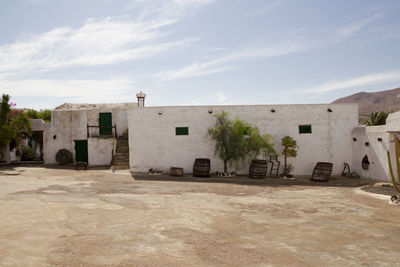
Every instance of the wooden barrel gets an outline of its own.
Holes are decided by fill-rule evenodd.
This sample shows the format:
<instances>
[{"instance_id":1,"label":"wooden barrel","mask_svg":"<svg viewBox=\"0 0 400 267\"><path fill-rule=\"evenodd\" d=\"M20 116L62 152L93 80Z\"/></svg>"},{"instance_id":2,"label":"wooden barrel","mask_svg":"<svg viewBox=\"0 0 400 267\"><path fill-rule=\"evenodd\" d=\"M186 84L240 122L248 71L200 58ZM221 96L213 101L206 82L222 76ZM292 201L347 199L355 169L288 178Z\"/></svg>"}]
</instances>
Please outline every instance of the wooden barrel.
<instances>
[{"instance_id":1,"label":"wooden barrel","mask_svg":"<svg viewBox=\"0 0 400 267\"><path fill-rule=\"evenodd\" d=\"M193 168L193 176L196 177L210 177L210 159L206 158L197 158L194 163Z\"/></svg>"},{"instance_id":2,"label":"wooden barrel","mask_svg":"<svg viewBox=\"0 0 400 267\"><path fill-rule=\"evenodd\" d=\"M252 178L257 179L261 179L266 177L267 169L267 161L265 160L261 160L253 159L250 165L249 172L249 177Z\"/></svg>"}]
</instances>

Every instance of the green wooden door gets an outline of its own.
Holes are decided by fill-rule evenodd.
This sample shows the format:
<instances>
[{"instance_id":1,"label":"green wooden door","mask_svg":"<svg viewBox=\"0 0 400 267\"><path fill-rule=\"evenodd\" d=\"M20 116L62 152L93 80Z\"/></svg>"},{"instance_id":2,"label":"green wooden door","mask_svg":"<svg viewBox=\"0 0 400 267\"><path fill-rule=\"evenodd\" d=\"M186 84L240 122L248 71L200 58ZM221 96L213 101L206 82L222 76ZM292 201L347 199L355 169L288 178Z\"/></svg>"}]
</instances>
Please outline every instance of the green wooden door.
<instances>
[{"instance_id":1,"label":"green wooden door","mask_svg":"<svg viewBox=\"0 0 400 267\"><path fill-rule=\"evenodd\" d=\"M77 162L79 161L88 163L88 145L87 140L75 140L75 161Z\"/></svg>"},{"instance_id":2,"label":"green wooden door","mask_svg":"<svg viewBox=\"0 0 400 267\"><path fill-rule=\"evenodd\" d=\"M99 121L100 131L100 135L112 135L112 113L99 113Z\"/></svg>"}]
</instances>

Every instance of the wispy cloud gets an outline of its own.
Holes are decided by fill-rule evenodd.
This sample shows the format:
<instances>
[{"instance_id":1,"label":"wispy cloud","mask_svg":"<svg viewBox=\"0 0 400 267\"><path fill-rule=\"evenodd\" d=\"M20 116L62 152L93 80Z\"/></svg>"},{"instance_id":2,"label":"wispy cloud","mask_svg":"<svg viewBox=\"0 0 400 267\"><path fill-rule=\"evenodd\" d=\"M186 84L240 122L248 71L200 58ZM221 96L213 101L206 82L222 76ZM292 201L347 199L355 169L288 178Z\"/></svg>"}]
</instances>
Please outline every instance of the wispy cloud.
<instances>
[{"instance_id":1,"label":"wispy cloud","mask_svg":"<svg viewBox=\"0 0 400 267\"><path fill-rule=\"evenodd\" d=\"M312 48L315 44L298 42L285 42L269 46L248 48L241 51L234 51L225 55L221 55L209 60L206 60L202 62L196 62L184 67L162 72L155 74L155 77L160 81L172 80L193 77L199 77L226 71L239 68L237 65L233 65L234 62L249 60L259 58L273 57L285 55L302 51Z\"/></svg>"},{"instance_id":2,"label":"wispy cloud","mask_svg":"<svg viewBox=\"0 0 400 267\"><path fill-rule=\"evenodd\" d=\"M294 90L286 91L285 94L289 94L296 93L302 95L306 94L325 93L343 89L364 87L378 84L382 84L392 82L400 82L400 70L392 70L392 71L376 73L370 73L365 75L344 80L340 80L327 82L319 85L307 88L299 88Z\"/></svg>"},{"instance_id":3,"label":"wispy cloud","mask_svg":"<svg viewBox=\"0 0 400 267\"><path fill-rule=\"evenodd\" d=\"M240 64L232 64L240 61L249 60L260 58L276 57L296 53L308 51L326 45L343 41L355 33L359 31L368 24L379 19L385 15L382 13L378 13L345 26L331 34L331 38L325 38L315 39L312 37L307 37L307 32L302 32L303 36L294 37L290 36L287 40L268 45L230 51L223 55L217 55L210 59L206 59L202 61L192 63L183 67L157 73L155 76L157 80L162 81L204 76L240 68ZM272 5L270 8L280 3L278 2L271 2L266 8ZM324 35L320 31L319 35ZM296 36L296 33L290 34Z\"/></svg>"},{"instance_id":4,"label":"wispy cloud","mask_svg":"<svg viewBox=\"0 0 400 267\"><path fill-rule=\"evenodd\" d=\"M264 14L269 11L280 5L283 1L284 0L274 0L255 10L245 14L244 17L248 17L257 15Z\"/></svg>"},{"instance_id":5,"label":"wispy cloud","mask_svg":"<svg viewBox=\"0 0 400 267\"><path fill-rule=\"evenodd\" d=\"M71 101L75 100L92 102L104 102L101 100L106 99L113 102L118 101L127 102L126 98L129 93L137 93L132 89L134 86L134 81L126 78L114 78L114 79L82 80L62 80L40 79L29 79L13 81L0 80L0 87L4 93L8 93L14 97L39 96L64 98L65 101ZM135 98L132 98L131 102L135 102Z\"/></svg>"},{"instance_id":6,"label":"wispy cloud","mask_svg":"<svg viewBox=\"0 0 400 267\"><path fill-rule=\"evenodd\" d=\"M47 32L27 35L21 37L17 42L0 45L0 75L18 74L22 72L53 71L64 67L79 66L95 66L111 64L145 58L150 58L162 52L184 46L196 41L197 37L191 37L176 39L170 38L166 42L164 37L171 33L169 26L176 24L188 11L210 3L216 0L180 0L156 1L138 0L133 3L145 4L140 10L138 15L134 20L121 17L108 17L104 19L89 19L79 28L64 27L56 28Z\"/></svg>"},{"instance_id":7,"label":"wispy cloud","mask_svg":"<svg viewBox=\"0 0 400 267\"><path fill-rule=\"evenodd\" d=\"M116 63L140 58L149 57L166 50L184 45L189 42L193 41L193 39L181 40L163 43L154 41L164 34L158 30L163 27L170 25L174 21L153 21L149 23L135 22L126 22L118 20L114 18L107 18L100 21L90 19L81 27L77 29L67 28L69 27L60 28L41 34L33 35L28 38L24 38L12 44L7 44L0 46L0 73L10 73L35 70L44 71L52 70L68 66L92 66Z\"/></svg>"},{"instance_id":8,"label":"wispy cloud","mask_svg":"<svg viewBox=\"0 0 400 267\"><path fill-rule=\"evenodd\" d=\"M341 39L347 38L352 35L359 31L367 25L373 22L378 20L384 16L384 13L377 13L373 15L354 22L343 27L336 31L336 33L334 37Z\"/></svg>"}]
</instances>

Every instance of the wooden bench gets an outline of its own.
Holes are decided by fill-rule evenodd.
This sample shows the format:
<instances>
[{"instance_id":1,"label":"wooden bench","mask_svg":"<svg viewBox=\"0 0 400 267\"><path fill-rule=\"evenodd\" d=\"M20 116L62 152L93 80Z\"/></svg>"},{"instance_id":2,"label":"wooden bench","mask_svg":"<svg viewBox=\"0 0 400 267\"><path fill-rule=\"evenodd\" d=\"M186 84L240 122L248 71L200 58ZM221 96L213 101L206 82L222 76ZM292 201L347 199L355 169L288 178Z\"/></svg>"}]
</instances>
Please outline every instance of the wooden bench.
<instances>
[{"instance_id":1,"label":"wooden bench","mask_svg":"<svg viewBox=\"0 0 400 267\"><path fill-rule=\"evenodd\" d=\"M333 164L329 162L317 162L317 163L313 171L311 180L314 181L318 181L323 182L328 181L330 176L332 172Z\"/></svg>"}]
</instances>

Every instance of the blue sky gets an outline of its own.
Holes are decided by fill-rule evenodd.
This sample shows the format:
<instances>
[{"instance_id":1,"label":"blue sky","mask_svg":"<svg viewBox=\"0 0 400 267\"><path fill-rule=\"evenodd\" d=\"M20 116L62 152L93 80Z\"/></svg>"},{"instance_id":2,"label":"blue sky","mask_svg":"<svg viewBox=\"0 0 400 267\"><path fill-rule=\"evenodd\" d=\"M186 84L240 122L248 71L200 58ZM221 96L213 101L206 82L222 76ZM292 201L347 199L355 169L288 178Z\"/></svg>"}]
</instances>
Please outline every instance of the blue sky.
<instances>
[{"instance_id":1,"label":"blue sky","mask_svg":"<svg viewBox=\"0 0 400 267\"><path fill-rule=\"evenodd\" d=\"M136 93L140 91L147 93L146 105L272 104L327 103L341 97L361 91L378 91L400 87L400 0L375 1L359 0L334 1L290 0L130 0L123 1L113 0L17 0L13 1L2 1L0 11L0 87L2 92L10 94L17 107L52 108L65 102L82 103L136 102Z\"/></svg>"}]
</instances>

